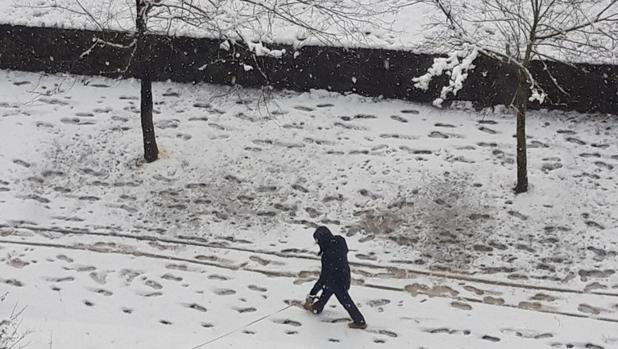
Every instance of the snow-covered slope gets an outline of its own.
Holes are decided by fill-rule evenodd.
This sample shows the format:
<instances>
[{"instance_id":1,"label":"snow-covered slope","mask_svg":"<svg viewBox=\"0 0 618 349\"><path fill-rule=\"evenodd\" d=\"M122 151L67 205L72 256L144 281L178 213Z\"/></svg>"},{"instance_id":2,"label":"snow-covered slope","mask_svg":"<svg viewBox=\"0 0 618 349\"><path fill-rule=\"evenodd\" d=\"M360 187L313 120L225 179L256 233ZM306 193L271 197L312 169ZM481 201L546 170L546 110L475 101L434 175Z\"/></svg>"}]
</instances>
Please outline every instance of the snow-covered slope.
<instances>
[{"instance_id":1,"label":"snow-covered slope","mask_svg":"<svg viewBox=\"0 0 618 349\"><path fill-rule=\"evenodd\" d=\"M9 296L0 306L0 315L15 306L26 306L19 329L33 331L26 336L25 348L158 348L323 348L327 347L388 348L504 348L510 349L559 347L582 348L614 348L618 343L614 322L565 314L537 312L533 307L507 307L498 303L488 304L470 302L444 287L433 296L354 285L350 291L369 323L365 331L347 329L347 315L334 299L320 317L310 314L297 305L312 285L307 278L275 275L263 271L269 263L289 272L297 262L310 270L316 270L318 261L301 261L291 258L279 259L254 253L228 255L225 250L210 250L167 244L144 244L94 239L68 248L56 243L34 246L23 243L2 243L0 275L10 277ZM491 287L481 287L475 291L497 300L501 293ZM577 301L577 295L562 293L559 297ZM202 253L201 258L181 260L195 253ZM261 261L257 267L242 266L257 261Z\"/></svg>"},{"instance_id":2,"label":"snow-covered slope","mask_svg":"<svg viewBox=\"0 0 618 349\"><path fill-rule=\"evenodd\" d=\"M251 340L263 347L329 345L329 338L363 348L385 341L395 347L492 347L497 337L501 348L544 347L554 344L615 346L618 294L617 257L618 187L614 172L618 162L617 119L613 116L550 112L531 112L528 121L531 192L514 197L514 120L510 114L444 110L398 101L387 101L315 91L307 94L279 92L266 105L260 91L228 89L210 85L155 84L155 120L162 159L152 164L143 164L138 108L138 82L2 71L0 82L0 242L0 296L7 290L10 298L1 304L0 318L16 304L29 306L23 326L34 331L34 347L88 347L191 347L286 307L285 301L303 299L320 265L310 238L316 224L324 224L348 238L355 285L351 292L370 322L369 332L349 332L342 323L321 322L294 306L272 316L230 336L218 347L247 345ZM339 306L323 316L323 320L346 317Z\"/></svg>"}]
</instances>

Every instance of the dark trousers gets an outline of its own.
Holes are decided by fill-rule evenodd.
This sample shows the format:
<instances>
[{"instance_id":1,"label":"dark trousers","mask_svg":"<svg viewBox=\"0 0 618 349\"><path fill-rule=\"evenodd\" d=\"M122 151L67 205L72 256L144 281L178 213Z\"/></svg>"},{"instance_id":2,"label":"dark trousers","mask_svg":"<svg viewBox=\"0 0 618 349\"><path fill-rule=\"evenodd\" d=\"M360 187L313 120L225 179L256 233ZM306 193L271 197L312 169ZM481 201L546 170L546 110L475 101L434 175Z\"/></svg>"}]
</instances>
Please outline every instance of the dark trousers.
<instances>
[{"instance_id":1,"label":"dark trousers","mask_svg":"<svg viewBox=\"0 0 618 349\"><path fill-rule=\"evenodd\" d=\"M365 319L351 298L347 290L340 289L338 290L332 290L328 288L324 288L322 292L318 301L313 304L313 308L318 314L321 313L326 304L332 295L334 294L340 303L346 310L349 314L353 321L359 323L364 323Z\"/></svg>"}]
</instances>

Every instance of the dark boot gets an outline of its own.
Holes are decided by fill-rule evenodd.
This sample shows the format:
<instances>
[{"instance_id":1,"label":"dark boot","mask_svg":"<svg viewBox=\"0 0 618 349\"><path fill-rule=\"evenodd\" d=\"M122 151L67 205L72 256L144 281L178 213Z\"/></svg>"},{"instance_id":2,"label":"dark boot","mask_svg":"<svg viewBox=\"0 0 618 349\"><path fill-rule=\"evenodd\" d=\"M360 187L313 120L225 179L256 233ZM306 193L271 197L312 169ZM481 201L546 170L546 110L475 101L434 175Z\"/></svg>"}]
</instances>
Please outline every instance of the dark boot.
<instances>
[{"instance_id":1,"label":"dark boot","mask_svg":"<svg viewBox=\"0 0 618 349\"><path fill-rule=\"evenodd\" d=\"M349 328L354 329L365 329L367 328L367 324L363 321L364 322L350 322L348 325Z\"/></svg>"}]
</instances>

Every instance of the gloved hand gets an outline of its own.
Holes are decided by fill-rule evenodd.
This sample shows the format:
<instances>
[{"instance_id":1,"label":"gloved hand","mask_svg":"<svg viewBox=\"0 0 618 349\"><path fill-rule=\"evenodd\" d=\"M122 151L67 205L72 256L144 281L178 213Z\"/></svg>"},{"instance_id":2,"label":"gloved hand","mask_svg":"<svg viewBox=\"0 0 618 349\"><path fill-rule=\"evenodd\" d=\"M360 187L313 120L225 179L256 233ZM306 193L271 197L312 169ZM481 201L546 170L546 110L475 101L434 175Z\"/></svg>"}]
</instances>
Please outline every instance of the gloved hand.
<instances>
[{"instance_id":1,"label":"gloved hand","mask_svg":"<svg viewBox=\"0 0 618 349\"><path fill-rule=\"evenodd\" d=\"M307 295L303 308L309 311L313 312L313 305L314 301L317 297L318 296L312 295Z\"/></svg>"}]
</instances>

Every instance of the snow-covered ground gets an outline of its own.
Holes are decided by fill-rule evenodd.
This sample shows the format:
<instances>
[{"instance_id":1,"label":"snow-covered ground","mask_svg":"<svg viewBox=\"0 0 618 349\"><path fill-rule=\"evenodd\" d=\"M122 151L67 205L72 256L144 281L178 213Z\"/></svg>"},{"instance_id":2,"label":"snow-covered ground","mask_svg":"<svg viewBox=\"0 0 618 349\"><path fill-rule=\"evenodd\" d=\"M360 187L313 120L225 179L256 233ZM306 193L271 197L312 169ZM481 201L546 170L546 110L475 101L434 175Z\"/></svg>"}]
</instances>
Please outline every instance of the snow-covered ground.
<instances>
[{"instance_id":1,"label":"snow-covered ground","mask_svg":"<svg viewBox=\"0 0 618 349\"><path fill-rule=\"evenodd\" d=\"M266 105L261 92L206 85L155 84L155 125L163 158L152 164L142 163L138 82L0 71L0 296L9 291L6 301L0 303L0 320L17 305L26 306L21 329L33 331L28 336L31 348L100 348L191 348L235 329L243 328L207 346L212 347L260 347L387 346L395 348L544 348L548 347L611 348L618 347L617 196L618 124L616 117L545 111L530 113L528 121L531 192L514 197L514 119L509 113L442 110L411 103L332 94L321 91L303 94L277 91ZM370 323L367 331L352 331L338 320L348 316L339 305L317 318L290 304L304 298L320 267L311 235L316 224L325 224L349 240L354 283L351 293Z\"/></svg>"}]
</instances>

